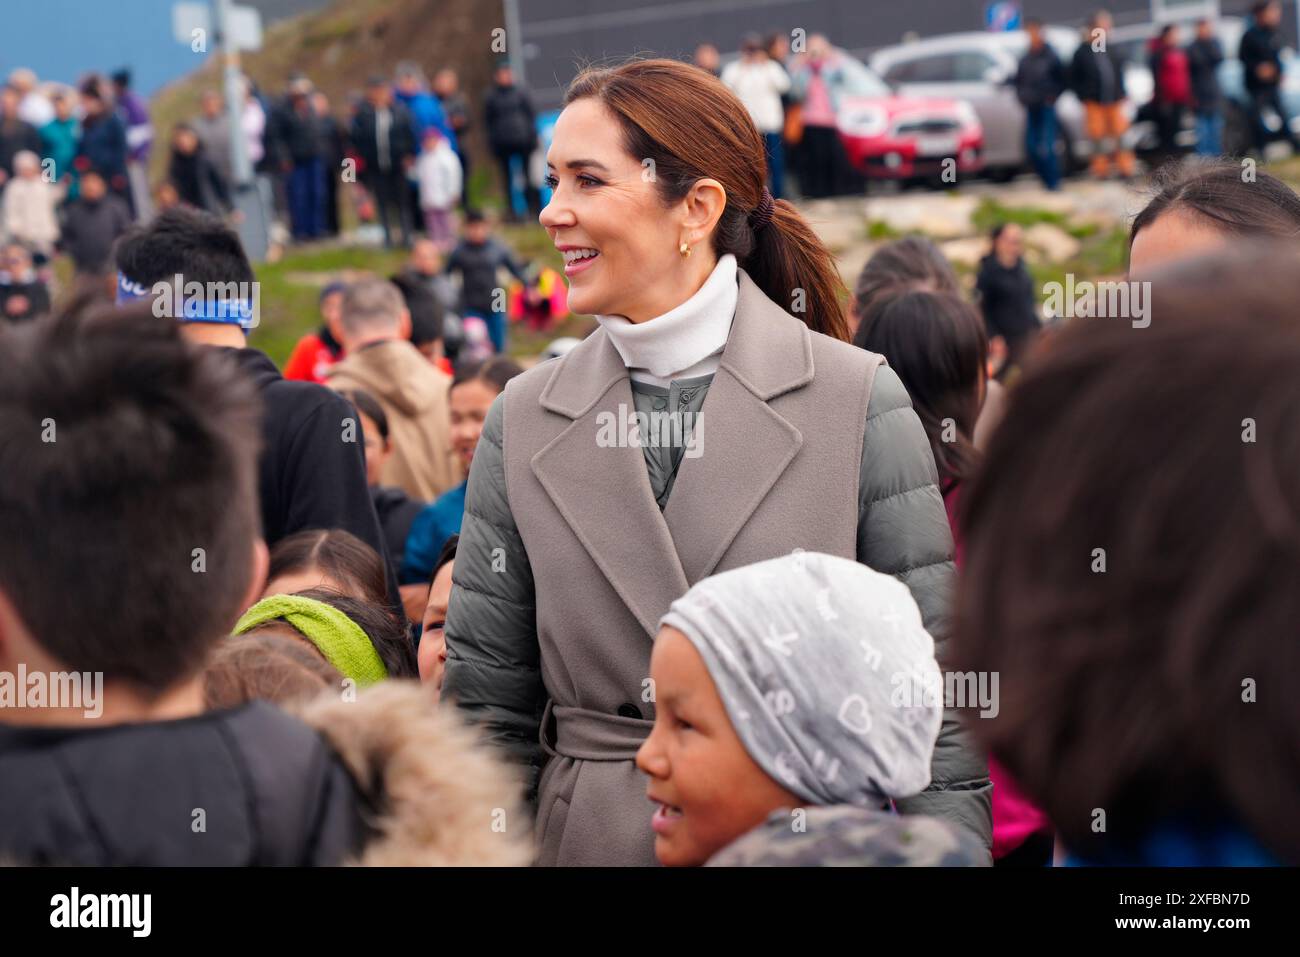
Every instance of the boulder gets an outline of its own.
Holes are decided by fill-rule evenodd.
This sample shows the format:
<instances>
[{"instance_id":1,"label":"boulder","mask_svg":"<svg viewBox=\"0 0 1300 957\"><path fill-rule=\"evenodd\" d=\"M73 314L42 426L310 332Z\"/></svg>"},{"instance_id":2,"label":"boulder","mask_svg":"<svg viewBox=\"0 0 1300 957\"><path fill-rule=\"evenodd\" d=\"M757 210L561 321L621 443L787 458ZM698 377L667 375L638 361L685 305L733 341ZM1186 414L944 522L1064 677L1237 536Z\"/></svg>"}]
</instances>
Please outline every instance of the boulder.
<instances>
[{"instance_id":1,"label":"boulder","mask_svg":"<svg viewBox=\"0 0 1300 957\"><path fill-rule=\"evenodd\" d=\"M1080 241L1059 227L1049 223L1037 223L1024 230L1024 241L1026 245L1038 249L1050 262L1064 262L1078 255L1081 248Z\"/></svg>"}]
</instances>

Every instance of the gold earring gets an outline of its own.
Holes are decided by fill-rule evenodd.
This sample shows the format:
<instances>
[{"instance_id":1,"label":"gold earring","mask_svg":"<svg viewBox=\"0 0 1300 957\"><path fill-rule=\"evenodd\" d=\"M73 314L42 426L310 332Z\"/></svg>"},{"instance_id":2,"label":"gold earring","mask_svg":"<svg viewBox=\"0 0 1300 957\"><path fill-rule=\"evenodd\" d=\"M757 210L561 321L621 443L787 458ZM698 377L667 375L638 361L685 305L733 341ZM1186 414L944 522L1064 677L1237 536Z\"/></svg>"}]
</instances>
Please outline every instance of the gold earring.
<instances>
[{"instance_id":1,"label":"gold earring","mask_svg":"<svg viewBox=\"0 0 1300 957\"><path fill-rule=\"evenodd\" d=\"M679 252L684 258L688 258L691 253L691 248L686 242L682 242L679 248Z\"/></svg>"}]
</instances>

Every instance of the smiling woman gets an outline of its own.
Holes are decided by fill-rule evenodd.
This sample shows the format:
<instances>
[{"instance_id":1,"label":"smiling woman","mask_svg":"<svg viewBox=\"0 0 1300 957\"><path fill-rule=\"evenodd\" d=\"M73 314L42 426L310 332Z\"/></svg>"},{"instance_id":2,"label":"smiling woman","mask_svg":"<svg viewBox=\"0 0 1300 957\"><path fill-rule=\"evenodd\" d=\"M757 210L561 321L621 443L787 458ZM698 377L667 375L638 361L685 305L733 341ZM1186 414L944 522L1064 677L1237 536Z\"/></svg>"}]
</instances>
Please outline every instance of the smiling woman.
<instances>
[{"instance_id":1,"label":"smiling woman","mask_svg":"<svg viewBox=\"0 0 1300 957\"><path fill-rule=\"evenodd\" d=\"M547 156L553 197L539 219L565 257L572 309L597 316L600 328L565 356L516 377L491 407L473 461L446 625L447 660L443 691L539 775L536 822L542 864L618 865L654 863L646 779L633 762L657 714L648 661L659 618L696 580L801 548L839 555L896 576L910 588L930 630L940 639L952 577L951 540L928 441L899 380L877 356L849 346L838 277L830 255L795 207L768 194L762 139L741 102L714 75L676 61L649 60L582 72L572 83ZM930 791L916 798L928 813L945 815L989 839L989 787L983 763L960 744L952 720L939 733ZM630 414L689 420L694 428L656 431L635 443L602 441L602 425Z\"/></svg>"}]
</instances>

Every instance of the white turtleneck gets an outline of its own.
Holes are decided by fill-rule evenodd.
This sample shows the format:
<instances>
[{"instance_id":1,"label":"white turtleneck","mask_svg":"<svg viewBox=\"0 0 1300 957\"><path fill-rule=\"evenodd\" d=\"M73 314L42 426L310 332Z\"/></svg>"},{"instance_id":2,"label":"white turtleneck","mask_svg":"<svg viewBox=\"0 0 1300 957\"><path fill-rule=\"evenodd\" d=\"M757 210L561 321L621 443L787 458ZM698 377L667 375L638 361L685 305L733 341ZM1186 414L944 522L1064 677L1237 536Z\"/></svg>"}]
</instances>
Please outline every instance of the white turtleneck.
<instances>
[{"instance_id":1,"label":"white turtleneck","mask_svg":"<svg viewBox=\"0 0 1300 957\"><path fill-rule=\"evenodd\" d=\"M633 323L622 315L597 315L596 319L607 332L634 380L667 387L672 380L713 374L716 370L732 324L738 297L737 261L733 254L721 256L709 277L695 294L668 312L641 323Z\"/></svg>"}]
</instances>

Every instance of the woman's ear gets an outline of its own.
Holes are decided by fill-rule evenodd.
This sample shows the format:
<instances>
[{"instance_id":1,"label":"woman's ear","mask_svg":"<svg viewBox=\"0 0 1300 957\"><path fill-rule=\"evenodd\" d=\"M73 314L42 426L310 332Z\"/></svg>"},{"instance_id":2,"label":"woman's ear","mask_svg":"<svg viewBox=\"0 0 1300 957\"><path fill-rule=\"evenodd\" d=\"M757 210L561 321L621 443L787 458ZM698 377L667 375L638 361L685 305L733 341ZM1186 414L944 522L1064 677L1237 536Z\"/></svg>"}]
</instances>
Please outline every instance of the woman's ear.
<instances>
[{"instance_id":1,"label":"woman's ear","mask_svg":"<svg viewBox=\"0 0 1300 957\"><path fill-rule=\"evenodd\" d=\"M725 188L715 179L703 178L696 181L684 199L686 213L682 225L687 236L686 241L692 245L703 241L710 236L725 210L727 199Z\"/></svg>"}]
</instances>

